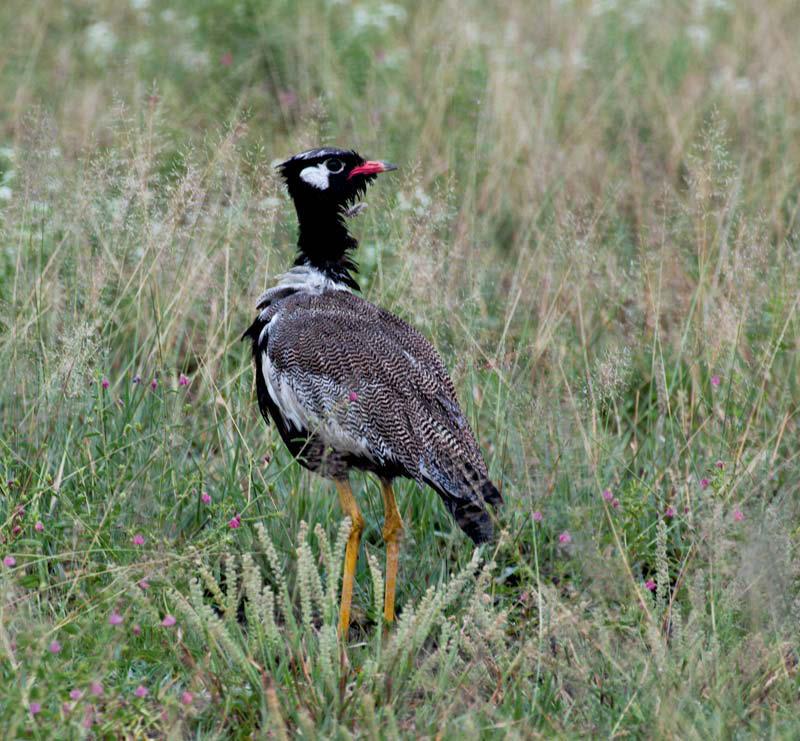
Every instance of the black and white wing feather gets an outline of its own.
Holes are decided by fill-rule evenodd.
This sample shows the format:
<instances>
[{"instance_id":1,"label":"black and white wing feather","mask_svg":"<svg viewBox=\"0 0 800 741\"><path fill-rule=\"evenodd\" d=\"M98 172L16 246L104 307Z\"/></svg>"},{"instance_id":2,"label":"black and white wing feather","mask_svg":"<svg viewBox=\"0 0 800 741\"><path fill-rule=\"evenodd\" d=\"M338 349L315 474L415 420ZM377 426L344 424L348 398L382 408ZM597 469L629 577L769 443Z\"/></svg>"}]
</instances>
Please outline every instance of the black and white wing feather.
<instances>
[{"instance_id":1,"label":"black and white wing feather","mask_svg":"<svg viewBox=\"0 0 800 741\"><path fill-rule=\"evenodd\" d=\"M332 477L342 475L352 465L387 477L406 476L434 487L460 526L477 543L492 538L492 524L485 504L498 505L502 502L499 492L489 479L486 466L468 423L459 406L452 383L436 350L421 334L399 318L345 290L332 290L319 293L299 292L282 298L264 311L249 332L260 371L259 398L275 420L286 443L304 465Z\"/></svg>"}]
</instances>

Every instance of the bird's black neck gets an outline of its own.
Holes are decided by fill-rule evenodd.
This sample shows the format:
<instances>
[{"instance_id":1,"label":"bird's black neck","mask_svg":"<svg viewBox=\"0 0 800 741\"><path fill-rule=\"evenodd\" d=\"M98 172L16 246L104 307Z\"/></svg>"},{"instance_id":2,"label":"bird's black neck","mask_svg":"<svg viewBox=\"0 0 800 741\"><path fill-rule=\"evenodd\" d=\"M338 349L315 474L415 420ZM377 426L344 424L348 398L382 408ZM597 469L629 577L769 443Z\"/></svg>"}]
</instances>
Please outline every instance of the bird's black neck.
<instances>
[{"instance_id":1,"label":"bird's black neck","mask_svg":"<svg viewBox=\"0 0 800 741\"><path fill-rule=\"evenodd\" d=\"M321 209L317 207L307 210L296 203L299 224L298 255L294 265L309 265L319 270L334 281L358 290L359 286L353 274L358 268L352 256L358 245L357 240L348 231L342 209L338 206Z\"/></svg>"}]
</instances>

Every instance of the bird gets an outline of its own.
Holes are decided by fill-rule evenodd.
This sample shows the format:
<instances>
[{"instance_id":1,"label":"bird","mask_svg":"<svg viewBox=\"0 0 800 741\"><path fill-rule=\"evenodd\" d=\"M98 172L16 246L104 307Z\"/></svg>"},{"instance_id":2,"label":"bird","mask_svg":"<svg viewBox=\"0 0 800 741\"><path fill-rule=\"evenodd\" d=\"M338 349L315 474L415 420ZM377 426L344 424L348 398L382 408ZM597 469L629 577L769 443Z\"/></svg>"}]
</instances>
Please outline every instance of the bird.
<instances>
[{"instance_id":1,"label":"bird","mask_svg":"<svg viewBox=\"0 0 800 741\"><path fill-rule=\"evenodd\" d=\"M489 477L487 467L440 355L428 339L401 318L361 298L354 255L358 245L348 228L347 219L365 205L362 200L368 186L378 175L398 169L387 161L363 159L356 151L330 146L303 151L276 165L295 207L299 226L296 261L256 302L257 316L242 338L251 340L258 405L267 425L272 418L286 447L301 466L334 481L343 513L350 518L350 531L346 542L339 616L339 634L347 636L361 533L365 524L348 479L352 470L371 472L379 477L384 505L383 536L386 548L384 615L387 627L395 620L395 596L400 544L404 527L393 489L394 478L407 478L436 491L458 525L476 545L493 540L494 510L502 504L501 494Z\"/></svg>"}]
</instances>

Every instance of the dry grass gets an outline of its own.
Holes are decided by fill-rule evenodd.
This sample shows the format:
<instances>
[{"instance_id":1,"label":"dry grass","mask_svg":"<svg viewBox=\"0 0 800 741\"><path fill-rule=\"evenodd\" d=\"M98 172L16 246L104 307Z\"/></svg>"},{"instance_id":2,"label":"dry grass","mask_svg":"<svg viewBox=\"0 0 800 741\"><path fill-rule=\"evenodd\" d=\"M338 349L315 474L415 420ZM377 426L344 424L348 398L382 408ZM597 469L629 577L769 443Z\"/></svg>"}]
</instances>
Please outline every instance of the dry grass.
<instances>
[{"instance_id":1,"label":"dry grass","mask_svg":"<svg viewBox=\"0 0 800 741\"><path fill-rule=\"evenodd\" d=\"M0 7L7 43L0 64L0 417L0 551L9 560L0 573L0 713L6 737L138 736L345 735L537 736L612 735L703 737L750 733L789 738L797 735L797 545L800 252L797 233L800 100L796 3L714 2L386 3L58 2ZM316 143L340 143L399 163L401 171L372 188L367 212L355 221L365 295L415 322L441 349L506 500L501 540L479 567L433 493L402 486L401 508L408 527L401 564L400 622L384 641L380 628L380 499L374 481L358 481L367 527L348 662L334 635L340 516L330 486L301 472L257 415L248 350L239 341L256 297L291 260L295 217L270 163ZM167 612L179 618L173 629L159 626Z\"/></svg>"}]
</instances>

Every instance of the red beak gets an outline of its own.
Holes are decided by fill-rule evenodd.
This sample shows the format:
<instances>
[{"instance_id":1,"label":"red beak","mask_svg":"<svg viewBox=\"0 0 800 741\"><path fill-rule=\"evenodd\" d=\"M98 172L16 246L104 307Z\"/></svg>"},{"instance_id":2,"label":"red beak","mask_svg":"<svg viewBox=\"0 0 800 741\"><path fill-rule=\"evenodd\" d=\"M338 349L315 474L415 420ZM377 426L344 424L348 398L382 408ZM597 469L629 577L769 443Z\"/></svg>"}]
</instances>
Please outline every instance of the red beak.
<instances>
[{"instance_id":1,"label":"red beak","mask_svg":"<svg viewBox=\"0 0 800 741\"><path fill-rule=\"evenodd\" d=\"M371 175L389 171L396 170L397 166L387 162L381 161L367 161L362 164L354 168L348 175L348 180L357 175Z\"/></svg>"}]
</instances>

